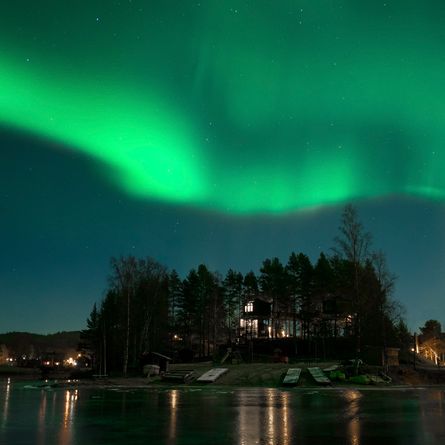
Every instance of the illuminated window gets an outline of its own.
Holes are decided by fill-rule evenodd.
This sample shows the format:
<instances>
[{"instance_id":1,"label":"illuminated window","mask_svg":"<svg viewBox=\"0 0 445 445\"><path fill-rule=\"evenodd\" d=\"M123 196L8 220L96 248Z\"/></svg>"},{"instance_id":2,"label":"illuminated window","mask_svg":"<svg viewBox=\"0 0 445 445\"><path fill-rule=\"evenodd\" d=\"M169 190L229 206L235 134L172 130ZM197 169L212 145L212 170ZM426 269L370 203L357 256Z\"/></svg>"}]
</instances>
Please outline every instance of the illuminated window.
<instances>
[{"instance_id":1,"label":"illuminated window","mask_svg":"<svg viewBox=\"0 0 445 445\"><path fill-rule=\"evenodd\" d=\"M245 320L241 319L241 328L244 328L245 330L246 335L256 337L258 336L258 320L253 320L249 319Z\"/></svg>"},{"instance_id":2,"label":"illuminated window","mask_svg":"<svg viewBox=\"0 0 445 445\"><path fill-rule=\"evenodd\" d=\"M245 312L253 312L253 302L251 301L249 302L248 302L244 309L245 309Z\"/></svg>"}]
</instances>

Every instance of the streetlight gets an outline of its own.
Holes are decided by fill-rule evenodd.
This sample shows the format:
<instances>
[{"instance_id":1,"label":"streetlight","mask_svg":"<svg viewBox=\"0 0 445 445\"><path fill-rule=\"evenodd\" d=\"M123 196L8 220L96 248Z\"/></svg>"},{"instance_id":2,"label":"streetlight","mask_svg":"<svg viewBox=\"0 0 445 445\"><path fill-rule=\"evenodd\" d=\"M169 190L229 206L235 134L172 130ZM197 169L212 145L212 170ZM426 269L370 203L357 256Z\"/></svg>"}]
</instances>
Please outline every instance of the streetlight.
<instances>
[{"instance_id":1,"label":"streetlight","mask_svg":"<svg viewBox=\"0 0 445 445\"><path fill-rule=\"evenodd\" d=\"M413 368L416 369L416 350L413 346L413 348L411 348L411 350L413 353Z\"/></svg>"}]
</instances>

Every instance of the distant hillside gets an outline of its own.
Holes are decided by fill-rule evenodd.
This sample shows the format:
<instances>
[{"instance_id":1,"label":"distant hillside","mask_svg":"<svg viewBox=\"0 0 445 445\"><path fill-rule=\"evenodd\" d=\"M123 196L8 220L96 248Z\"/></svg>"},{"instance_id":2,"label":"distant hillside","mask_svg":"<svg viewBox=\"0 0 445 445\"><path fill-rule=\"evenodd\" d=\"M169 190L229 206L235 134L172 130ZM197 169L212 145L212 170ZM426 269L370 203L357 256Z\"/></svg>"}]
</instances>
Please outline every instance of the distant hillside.
<instances>
[{"instance_id":1,"label":"distant hillside","mask_svg":"<svg viewBox=\"0 0 445 445\"><path fill-rule=\"evenodd\" d=\"M25 332L9 332L4 334L0 334L0 344L5 344L9 351L10 355L20 356L25 355L29 358L36 358L41 355L50 352L64 353L68 351L76 351L80 340L80 331L76 331L64 332L66 331L53 334L44 335Z\"/></svg>"}]
</instances>

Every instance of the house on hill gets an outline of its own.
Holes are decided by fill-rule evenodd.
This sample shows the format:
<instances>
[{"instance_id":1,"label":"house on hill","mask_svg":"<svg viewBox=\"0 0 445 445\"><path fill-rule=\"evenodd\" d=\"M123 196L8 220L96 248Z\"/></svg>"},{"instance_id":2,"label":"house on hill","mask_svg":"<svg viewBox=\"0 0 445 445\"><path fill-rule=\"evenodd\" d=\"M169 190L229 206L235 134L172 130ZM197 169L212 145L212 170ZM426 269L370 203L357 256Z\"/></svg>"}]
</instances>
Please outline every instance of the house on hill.
<instances>
[{"instance_id":1,"label":"house on hill","mask_svg":"<svg viewBox=\"0 0 445 445\"><path fill-rule=\"evenodd\" d=\"M263 338L267 338L271 336L271 303L259 298L255 298L246 302L240 321L239 336L242 339Z\"/></svg>"},{"instance_id":2,"label":"house on hill","mask_svg":"<svg viewBox=\"0 0 445 445\"><path fill-rule=\"evenodd\" d=\"M282 307L273 314L272 309L272 303L264 298L255 298L246 302L240 319L239 336L241 340L257 338L281 338L288 337L305 338L312 335L327 337L345 337L351 335L353 320L351 301L344 297L327 294L313 298L307 307L286 308Z\"/></svg>"}]
</instances>

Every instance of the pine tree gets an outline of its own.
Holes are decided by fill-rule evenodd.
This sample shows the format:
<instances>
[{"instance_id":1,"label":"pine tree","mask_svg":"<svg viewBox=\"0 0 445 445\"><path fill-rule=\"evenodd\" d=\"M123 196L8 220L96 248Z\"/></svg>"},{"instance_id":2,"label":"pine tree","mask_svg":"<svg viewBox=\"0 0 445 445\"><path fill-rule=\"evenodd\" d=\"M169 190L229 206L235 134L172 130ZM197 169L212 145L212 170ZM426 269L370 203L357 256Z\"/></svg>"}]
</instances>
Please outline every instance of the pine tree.
<instances>
[{"instance_id":1,"label":"pine tree","mask_svg":"<svg viewBox=\"0 0 445 445\"><path fill-rule=\"evenodd\" d=\"M243 302L243 278L242 274L229 269L223 282L224 302L226 317L226 324L229 343L232 343L235 337L240 324L240 318Z\"/></svg>"}]
</instances>

